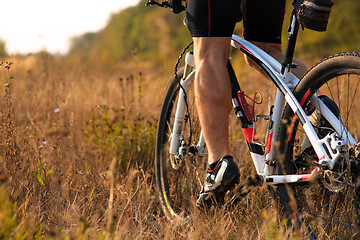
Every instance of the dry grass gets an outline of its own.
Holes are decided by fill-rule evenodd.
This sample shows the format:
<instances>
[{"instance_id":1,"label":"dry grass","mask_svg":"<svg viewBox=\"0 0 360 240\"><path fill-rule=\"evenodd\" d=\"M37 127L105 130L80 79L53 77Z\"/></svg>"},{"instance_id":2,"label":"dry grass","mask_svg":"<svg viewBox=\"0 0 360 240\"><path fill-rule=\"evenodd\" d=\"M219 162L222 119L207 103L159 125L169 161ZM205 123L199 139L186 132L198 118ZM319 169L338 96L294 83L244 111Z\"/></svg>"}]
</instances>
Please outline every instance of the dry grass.
<instances>
[{"instance_id":1,"label":"dry grass","mask_svg":"<svg viewBox=\"0 0 360 240\"><path fill-rule=\"evenodd\" d=\"M285 228L279 217L277 205L265 187L253 191L234 211L228 212L221 211L211 214L204 214L195 210L187 222L168 221L162 213L155 190L154 165L154 145L156 130L156 121L168 76L159 78L154 74L150 66L142 63L141 68L135 62L117 66L116 70L106 71L95 66L90 67L86 63L74 65L65 59L55 59L44 54L38 58L32 56L25 59L8 59L14 63L10 68L0 67L1 94L0 121L0 174L1 183L0 210L0 238L25 239L197 239L280 239L297 237ZM238 154L243 179L254 171L245 147L240 139L241 148ZM260 83L250 88L266 92L271 83ZM243 71L243 78L258 78L259 75ZM269 94L264 94L264 100L274 98Z\"/></svg>"}]
</instances>

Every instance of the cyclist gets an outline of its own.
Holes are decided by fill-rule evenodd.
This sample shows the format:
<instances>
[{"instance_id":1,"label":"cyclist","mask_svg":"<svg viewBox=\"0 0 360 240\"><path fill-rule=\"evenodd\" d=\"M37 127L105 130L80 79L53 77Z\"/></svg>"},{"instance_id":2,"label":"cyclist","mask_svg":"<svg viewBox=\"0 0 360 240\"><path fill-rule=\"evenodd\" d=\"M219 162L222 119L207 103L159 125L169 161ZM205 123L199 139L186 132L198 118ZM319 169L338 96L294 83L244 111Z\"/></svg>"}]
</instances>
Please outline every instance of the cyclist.
<instances>
[{"instance_id":1,"label":"cyclist","mask_svg":"<svg viewBox=\"0 0 360 240\"><path fill-rule=\"evenodd\" d=\"M281 46L281 35L285 9L285 0L195 0L186 0L186 11L187 25L192 36L194 44L194 56L196 69L195 82L195 93L201 127L207 144L209 168L206 175L204 186L197 200L196 205L201 208L206 208L214 204L222 204L227 191L233 188L239 181L239 170L231 154L229 144L228 119L231 108L230 82L226 66L230 53L230 41L236 22L243 20L243 35L245 39L257 45L276 59L281 62L284 56ZM304 64L297 60L293 61L299 66L292 72L298 77L302 77L307 70ZM182 10L181 6L182 0L168 0L173 7L175 12ZM254 67L249 59L246 59L249 65Z\"/></svg>"}]
</instances>

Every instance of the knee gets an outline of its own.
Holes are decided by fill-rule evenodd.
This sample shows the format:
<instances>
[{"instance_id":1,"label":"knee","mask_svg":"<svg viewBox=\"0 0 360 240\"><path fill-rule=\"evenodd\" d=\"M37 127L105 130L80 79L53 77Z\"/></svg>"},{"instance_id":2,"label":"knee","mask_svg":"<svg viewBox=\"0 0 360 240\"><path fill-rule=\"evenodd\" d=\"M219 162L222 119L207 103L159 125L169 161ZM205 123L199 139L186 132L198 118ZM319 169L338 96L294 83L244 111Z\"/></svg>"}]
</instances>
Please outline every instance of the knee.
<instances>
[{"instance_id":1,"label":"knee","mask_svg":"<svg viewBox=\"0 0 360 240\"><path fill-rule=\"evenodd\" d=\"M220 38L194 38L194 52L195 62L198 66L203 64L216 66L217 65L222 64L227 62L229 57L230 51L230 42L231 38L224 38L218 37Z\"/></svg>"},{"instance_id":2,"label":"knee","mask_svg":"<svg viewBox=\"0 0 360 240\"><path fill-rule=\"evenodd\" d=\"M228 60L228 56L226 53L226 52L216 49L212 48L210 48L200 54L199 55L197 61L194 62L197 63L197 68L203 66L209 66L212 68L216 68L216 66L222 65L226 65L226 64Z\"/></svg>"}]
</instances>

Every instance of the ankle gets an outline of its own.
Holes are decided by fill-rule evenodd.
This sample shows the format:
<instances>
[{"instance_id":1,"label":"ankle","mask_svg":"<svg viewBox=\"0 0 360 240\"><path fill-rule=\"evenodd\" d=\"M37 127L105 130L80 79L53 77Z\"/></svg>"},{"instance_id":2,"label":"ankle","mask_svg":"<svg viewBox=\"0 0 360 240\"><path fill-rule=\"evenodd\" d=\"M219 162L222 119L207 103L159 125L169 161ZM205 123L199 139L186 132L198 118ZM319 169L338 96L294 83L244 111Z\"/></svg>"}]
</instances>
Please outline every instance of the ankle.
<instances>
[{"instance_id":1,"label":"ankle","mask_svg":"<svg viewBox=\"0 0 360 240\"><path fill-rule=\"evenodd\" d=\"M212 170L216 168L216 167L222 159L227 158L232 158L232 156L230 155L226 155L221 158L216 160L209 164L209 170Z\"/></svg>"}]
</instances>

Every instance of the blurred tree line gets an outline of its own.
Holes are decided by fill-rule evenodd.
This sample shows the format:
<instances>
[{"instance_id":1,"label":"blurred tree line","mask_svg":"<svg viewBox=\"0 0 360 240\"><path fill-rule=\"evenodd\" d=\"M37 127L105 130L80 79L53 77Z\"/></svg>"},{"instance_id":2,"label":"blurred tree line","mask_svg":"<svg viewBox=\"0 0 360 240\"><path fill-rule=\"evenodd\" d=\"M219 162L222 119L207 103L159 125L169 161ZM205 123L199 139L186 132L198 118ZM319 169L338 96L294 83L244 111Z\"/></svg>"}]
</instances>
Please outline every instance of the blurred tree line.
<instances>
[{"instance_id":1,"label":"blurred tree line","mask_svg":"<svg viewBox=\"0 0 360 240\"><path fill-rule=\"evenodd\" d=\"M136 53L141 60L162 61L169 59L174 60L174 56L178 55L185 44L191 42L191 37L186 27L182 24L185 14L183 13L176 15L172 13L170 9L166 9L155 7L145 7L146 0L141 0L137 6L131 7L112 15L108 23L102 31L95 33L87 33L78 37L73 38L69 56L80 55L86 58L97 59L105 63L112 63L115 61L130 60Z\"/></svg>"},{"instance_id":2,"label":"blurred tree line","mask_svg":"<svg viewBox=\"0 0 360 240\"><path fill-rule=\"evenodd\" d=\"M72 48L69 53L70 56L80 56L87 59L95 59L104 63L112 63L117 61L128 60L135 54L142 60L150 60L156 62L160 62L166 60L170 60L174 61L186 44L190 42L191 38L186 27L182 24L185 16L184 12L177 15L173 14L170 9L166 9L155 7L145 7L146 0L141 0L137 6L131 7L112 15L106 27L98 33L88 33L72 39ZM334 0L334 5L330 17L328 28L327 32L318 32L307 30L300 33L298 42L297 51L319 57L324 57L340 51L351 50L360 50L360 33L359 29L360 21L360 0ZM285 42L287 37L286 33L289 22L289 15L291 11L291 1L287 0L287 12L284 24L284 32L283 41ZM241 26L236 29L236 34L241 34Z\"/></svg>"},{"instance_id":3,"label":"blurred tree line","mask_svg":"<svg viewBox=\"0 0 360 240\"><path fill-rule=\"evenodd\" d=\"M5 48L6 44L5 41L4 41L0 39L0 57L5 56L7 54Z\"/></svg>"}]
</instances>

